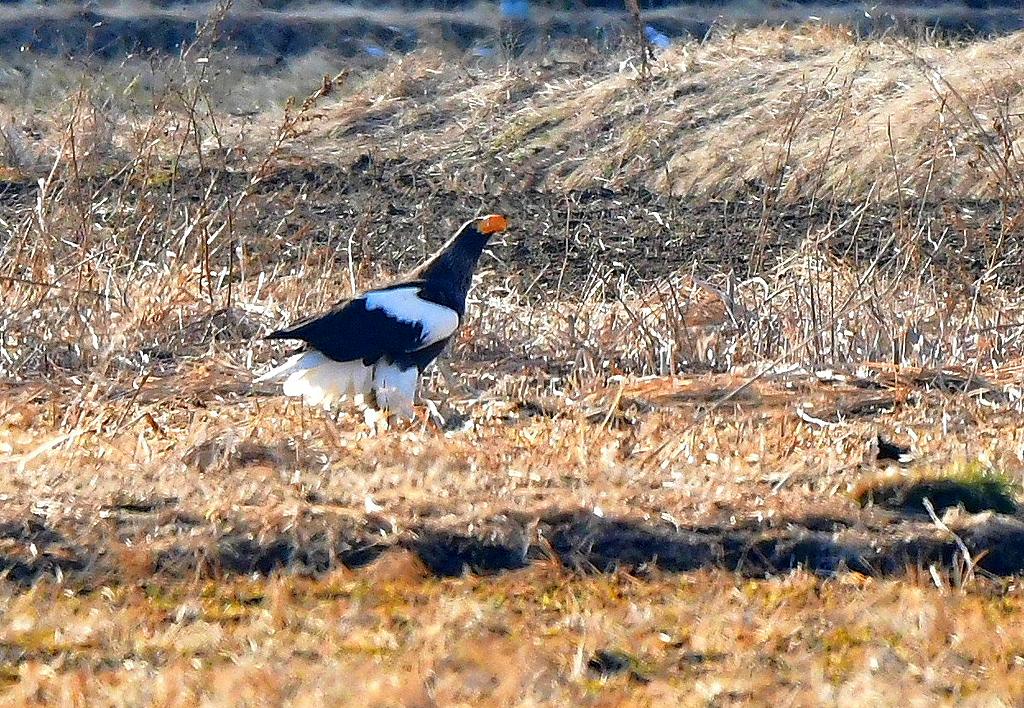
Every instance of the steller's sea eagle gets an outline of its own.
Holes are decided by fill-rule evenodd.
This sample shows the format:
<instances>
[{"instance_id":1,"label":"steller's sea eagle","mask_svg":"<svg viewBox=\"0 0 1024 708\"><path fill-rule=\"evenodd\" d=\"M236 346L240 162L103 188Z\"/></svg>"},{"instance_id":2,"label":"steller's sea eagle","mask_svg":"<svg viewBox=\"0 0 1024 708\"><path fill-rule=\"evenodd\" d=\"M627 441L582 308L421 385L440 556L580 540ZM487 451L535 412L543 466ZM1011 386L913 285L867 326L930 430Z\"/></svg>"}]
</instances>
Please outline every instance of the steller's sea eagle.
<instances>
[{"instance_id":1,"label":"steller's sea eagle","mask_svg":"<svg viewBox=\"0 0 1024 708\"><path fill-rule=\"evenodd\" d=\"M420 373L436 359L461 324L475 267L490 237L508 228L506 219L500 215L490 215L467 221L437 253L397 282L343 301L327 312L269 334L268 339L290 339L305 342L301 350L255 381L282 381L285 396L301 397L306 404L327 409L344 396L361 396L374 401L379 409L406 418L413 418L413 402Z\"/></svg>"}]
</instances>

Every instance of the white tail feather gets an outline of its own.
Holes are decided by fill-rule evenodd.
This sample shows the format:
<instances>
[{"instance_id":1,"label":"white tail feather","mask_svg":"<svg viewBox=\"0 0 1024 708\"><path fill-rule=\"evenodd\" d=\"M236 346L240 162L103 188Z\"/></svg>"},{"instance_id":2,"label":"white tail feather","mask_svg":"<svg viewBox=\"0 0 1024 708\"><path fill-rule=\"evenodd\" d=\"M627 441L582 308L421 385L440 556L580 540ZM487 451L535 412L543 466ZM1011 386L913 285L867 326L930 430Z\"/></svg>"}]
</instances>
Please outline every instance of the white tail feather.
<instances>
[{"instance_id":1,"label":"white tail feather","mask_svg":"<svg viewBox=\"0 0 1024 708\"><path fill-rule=\"evenodd\" d=\"M413 405L418 379L418 371L416 367L403 370L394 364L382 361L374 366L364 366L360 360L343 362L331 360L319 351L311 350L291 357L282 364L256 379L255 382L282 381L282 391L285 396L302 398L306 405L322 406L326 411L345 396L362 397L374 391L379 408L409 419L414 417Z\"/></svg>"},{"instance_id":2,"label":"white tail feather","mask_svg":"<svg viewBox=\"0 0 1024 708\"><path fill-rule=\"evenodd\" d=\"M350 362L339 362L329 361L307 371L294 374L285 381L284 394L291 396L301 396L308 405L321 405L328 410L333 403L344 396L368 393L371 375L371 369L362 365L360 361Z\"/></svg>"},{"instance_id":3,"label":"white tail feather","mask_svg":"<svg viewBox=\"0 0 1024 708\"><path fill-rule=\"evenodd\" d=\"M326 409L330 408L335 402L348 395L364 395L369 392L372 368L362 365L361 361L339 362L328 360L312 368L294 373L284 382L283 393L289 396L302 397L305 403L312 406L320 405Z\"/></svg>"},{"instance_id":4,"label":"white tail feather","mask_svg":"<svg viewBox=\"0 0 1024 708\"><path fill-rule=\"evenodd\" d=\"M315 406L319 405L327 409L343 397L369 394L372 381L372 367L364 366L361 361L338 362L330 359L319 351L308 351L291 357L285 362L257 379L257 382L283 379L282 392L288 397L301 397L307 405Z\"/></svg>"},{"instance_id":5,"label":"white tail feather","mask_svg":"<svg viewBox=\"0 0 1024 708\"><path fill-rule=\"evenodd\" d=\"M317 366L327 361L327 357L320 352L316 351L308 351L299 353L288 358L285 362L254 380L254 383L258 383L276 380L294 372L306 370Z\"/></svg>"}]
</instances>

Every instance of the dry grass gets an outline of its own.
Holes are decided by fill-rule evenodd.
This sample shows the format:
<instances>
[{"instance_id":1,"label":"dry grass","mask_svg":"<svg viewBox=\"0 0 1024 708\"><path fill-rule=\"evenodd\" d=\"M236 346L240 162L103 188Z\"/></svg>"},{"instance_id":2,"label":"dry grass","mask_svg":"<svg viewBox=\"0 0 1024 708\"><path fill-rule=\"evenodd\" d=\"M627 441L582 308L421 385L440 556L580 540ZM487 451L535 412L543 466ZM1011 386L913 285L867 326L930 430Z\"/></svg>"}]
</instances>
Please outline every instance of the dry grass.
<instances>
[{"instance_id":1,"label":"dry grass","mask_svg":"<svg viewBox=\"0 0 1024 708\"><path fill-rule=\"evenodd\" d=\"M934 591L900 582L854 578L824 585L808 574L741 583L708 573L640 581L627 575L569 581L559 572L541 568L484 582L466 579L422 580L406 559L396 559L390 572L359 579L343 572L315 582L285 577L262 583L239 581L195 585L184 592L152 586L126 588L82 598L43 587L9 605L4 650L23 661L18 683L8 695L12 701L192 704L219 695L224 703L275 704L285 703L462 704L483 700L495 704L567 703L706 705L710 703L762 702L765 696L804 706L829 702L885 705L894 700L986 703L995 695L1019 699L1011 676L1020 669L1020 599L957 594L936 601ZM587 667L596 650L625 648L635 659L637 670L605 676Z\"/></svg>"},{"instance_id":2,"label":"dry grass","mask_svg":"<svg viewBox=\"0 0 1024 708\"><path fill-rule=\"evenodd\" d=\"M332 159L351 160L362 153L426 161L436 170L484 188L528 171L533 183L552 190L638 187L674 194L729 197L748 192L752 184L778 198L897 199L897 182L906 203L953 197L969 198L1020 197L1020 123L1023 71L1020 33L988 42L947 46L914 44L902 39L859 41L846 29L813 28L749 30L717 41L684 44L661 55L650 81L637 81L633 62L611 63L597 56L569 52L539 66L447 71L447 58L415 55L357 86L339 107L328 111L314 134L346 139L330 142Z\"/></svg>"},{"instance_id":3,"label":"dry grass","mask_svg":"<svg viewBox=\"0 0 1024 708\"><path fill-rule=\"evenodd\" d=\"M1024 475L1024 303L1018 290L1016 137L1001 154L989 138L1017 126L1016 37L963 46L902 49L892 40L856 42L838 32L756 30L663 55L648 82L597 58L539 66L457 67L424 55L329 80L305 103L243 121L218 110L201 42L171 67L145 106L102 101L85 89L72 91L56 116L18 115L18 135L0 196L0 421L0 661L12 704L403 703L724 703L781 700L797 705L1020 701L1022 516L933 504L940 517L859 502L862 484L880 471L871 443L879 431L915 448L919 467L941 477L967 468L998 476L1014 495ZM252 373L280 354L257 335L413 263L478 207L508 211L516 228L482 270L466 328L446 358L468 390L452 391L436 376L426 386L449 420L445 430L420 425L372 437L352 410L331 418L251 387ZM727 203L669 196L728 193Z\"/></svg>"}]
</instances>

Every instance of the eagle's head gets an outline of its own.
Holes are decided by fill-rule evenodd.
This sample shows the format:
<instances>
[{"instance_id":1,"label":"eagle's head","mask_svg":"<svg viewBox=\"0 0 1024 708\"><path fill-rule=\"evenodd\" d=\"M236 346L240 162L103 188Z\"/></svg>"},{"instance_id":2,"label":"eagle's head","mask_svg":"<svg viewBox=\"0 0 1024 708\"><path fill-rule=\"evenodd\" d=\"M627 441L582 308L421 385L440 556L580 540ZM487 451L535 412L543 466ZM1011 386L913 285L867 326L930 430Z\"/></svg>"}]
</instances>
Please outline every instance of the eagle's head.
<instances>
[{"instance_id":1,"label":"eagle's head","mask_svg":"<svg viewBox=\"0 0 1024 708\"><path fill-rule=\"evenodd\" d=\"M506 230L508 226L507 220L504 216L497 214L491 214L473 219L464 226L462 231L476 237L485 243L493 236Z\"/></svg>"}]
</instances>

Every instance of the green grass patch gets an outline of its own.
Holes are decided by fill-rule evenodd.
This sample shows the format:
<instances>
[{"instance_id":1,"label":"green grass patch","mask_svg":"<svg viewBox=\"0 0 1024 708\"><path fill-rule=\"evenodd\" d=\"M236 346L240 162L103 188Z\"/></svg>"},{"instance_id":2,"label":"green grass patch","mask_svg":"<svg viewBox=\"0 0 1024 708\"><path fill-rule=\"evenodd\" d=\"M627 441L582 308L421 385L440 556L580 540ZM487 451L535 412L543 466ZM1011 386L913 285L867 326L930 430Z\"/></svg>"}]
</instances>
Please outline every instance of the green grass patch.
<instances>
[{"instance_id":1,"label":"green grass patch","mask_svg":"<svg viewBox=\"0 0 1024 708\"><path fill-rule=\"evenodd\" d=\"M971 513L991 511L1007 514L1015 513L1018 508L1017 496L1020 485L1002 473L974 463L955 467L940 473L927 472L912 476L886 477L873 479L863 483L853 494L861 506L876 505L906 513L927 514L923 501L928 498L937 513L958 506Z\"/></svg>"}]
</instances>

